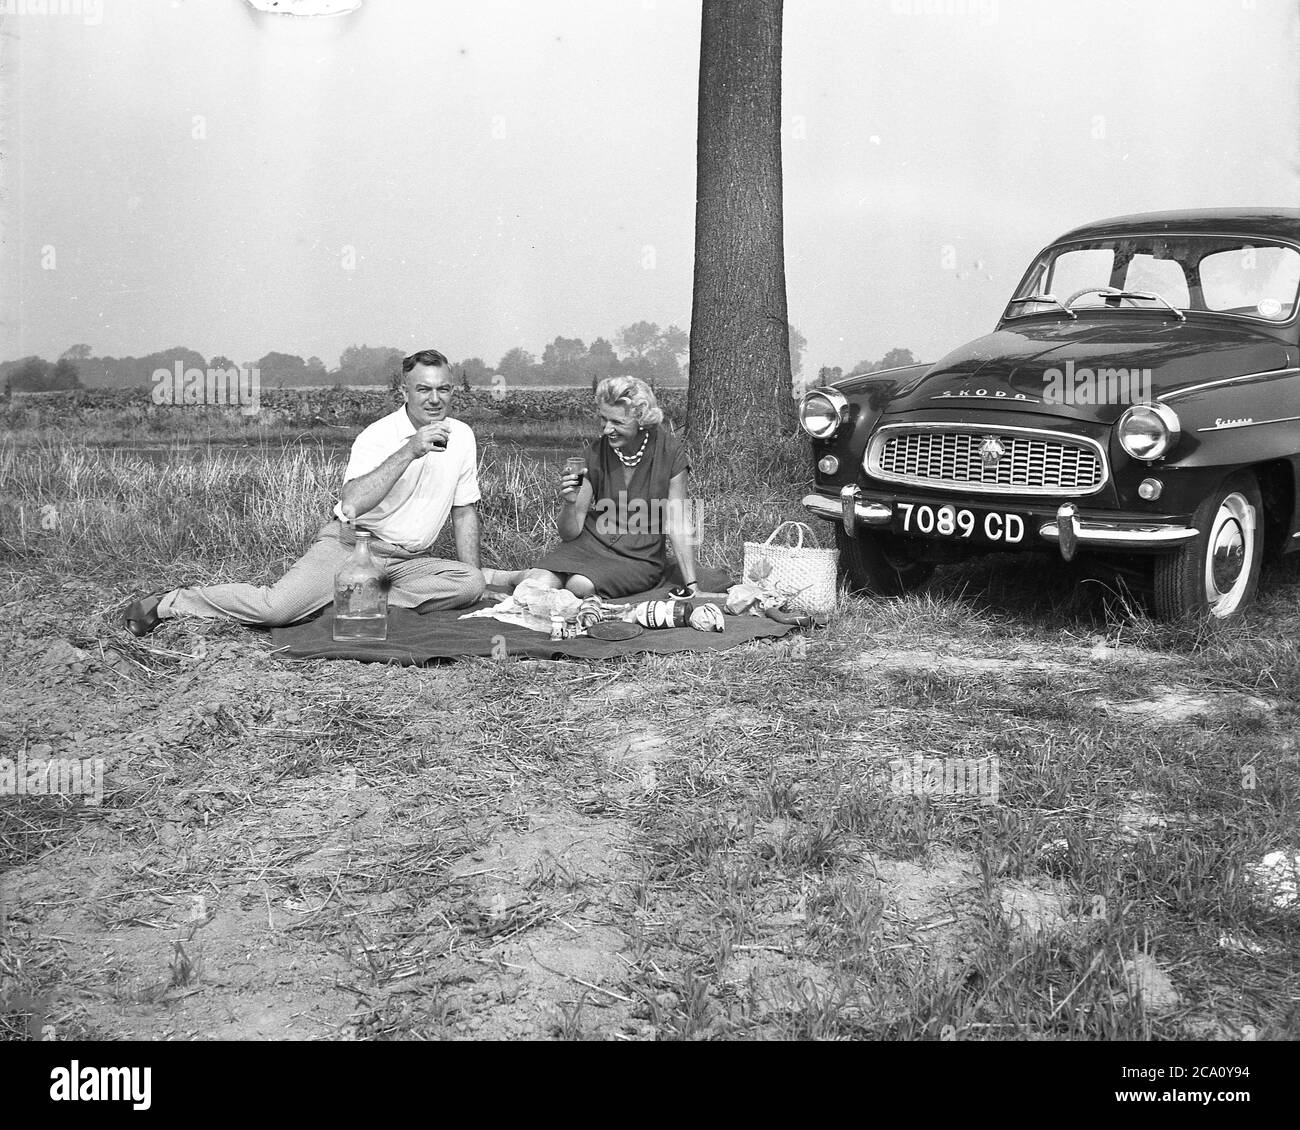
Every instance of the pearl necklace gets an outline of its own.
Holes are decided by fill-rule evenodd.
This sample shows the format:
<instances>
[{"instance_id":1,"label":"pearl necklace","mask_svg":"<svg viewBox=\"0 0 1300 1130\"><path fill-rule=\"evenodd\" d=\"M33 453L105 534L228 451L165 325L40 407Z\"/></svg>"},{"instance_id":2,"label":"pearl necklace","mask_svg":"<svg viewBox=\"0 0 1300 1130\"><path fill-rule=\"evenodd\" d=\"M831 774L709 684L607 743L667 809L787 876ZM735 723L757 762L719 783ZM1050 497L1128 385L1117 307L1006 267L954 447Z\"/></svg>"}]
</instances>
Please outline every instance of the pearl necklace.
<instances>
[{"instance_id":1,"label":"pearl necklace","mask_svg":"<svg viewBox=\"0 0 1300 1130\"><path fill-rule=\"evenodd\" d=\"M636 467L641 460L645 451L649 437L648 430L645 434L640 446L634 456L624 456L621 450L617 447L610 446L614 453L625 467L632 468Z\"/></svg>"}]
</instances>

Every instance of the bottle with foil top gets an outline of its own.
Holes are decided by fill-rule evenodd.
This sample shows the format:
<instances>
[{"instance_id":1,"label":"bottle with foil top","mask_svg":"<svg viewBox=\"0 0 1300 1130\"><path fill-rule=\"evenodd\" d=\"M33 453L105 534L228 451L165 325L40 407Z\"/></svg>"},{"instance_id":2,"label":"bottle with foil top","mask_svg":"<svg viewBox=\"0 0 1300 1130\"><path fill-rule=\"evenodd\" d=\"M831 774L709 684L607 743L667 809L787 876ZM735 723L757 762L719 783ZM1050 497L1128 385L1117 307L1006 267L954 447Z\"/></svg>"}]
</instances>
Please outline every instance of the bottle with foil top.
<instances>
[{"instance_id":1,"label":"bottle with foil top","mask_svg":"<svg viewBox=\"0 0 1300 1130\"><path fill-rule=\"evenodd\" d=\"M333 639L337 641L370 640L383 641L387 639L387 578L371 553L371 533L358 529L352 554L336 574L334 585L335 600L334 604Z\"/></svg>"},{"instance_id":2,"label":"bottle with foil top","mask_svg":"<svg viewBox=\"0 0 1300 1130\"><path fill-rule=\"evenodd\" d=\"M636 623L647 629L665 629L682 627L687 624L691 609L688 602L668 600L642 601L627 608L622 615L623 620Z\"/></svg>"}]
</instances>

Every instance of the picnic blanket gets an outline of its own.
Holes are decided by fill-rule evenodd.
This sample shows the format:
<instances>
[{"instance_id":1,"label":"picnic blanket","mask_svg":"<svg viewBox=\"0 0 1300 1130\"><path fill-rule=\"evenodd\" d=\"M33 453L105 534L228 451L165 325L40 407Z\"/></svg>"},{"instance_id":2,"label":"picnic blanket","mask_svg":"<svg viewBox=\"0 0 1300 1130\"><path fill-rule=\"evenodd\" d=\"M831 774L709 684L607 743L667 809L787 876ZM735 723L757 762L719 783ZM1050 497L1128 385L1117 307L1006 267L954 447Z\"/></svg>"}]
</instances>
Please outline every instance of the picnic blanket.
<instances>
[{"instance_id":1,"label":"picnic blanket","mask_svg":"<svg viewBox=\"0 0 1300 1130\"><path fill-rule=\"evenodd\" d=\"M645 631L630 640L608 641L584 637L567 640L551 640L547 635L489 618L460 619L465 612L496 603L491 591L471 609L422 613L400 608L389 609L388 638L384 641L333 641L333 606L314 619L271 630L273 649L278 653L295 659L348 659L404 665L420 665L466 657L570 659L612 659L634 654L724 650L761 638L778 638L795 629L758 615L727 616L724 632L704 632L688 627ZM700 570L701 587L709 591L723 591L731 584L725 574ZM671 578L657 589L620 599L620 603L665 598L675 581Z\"/></svg>"}]
</instances>

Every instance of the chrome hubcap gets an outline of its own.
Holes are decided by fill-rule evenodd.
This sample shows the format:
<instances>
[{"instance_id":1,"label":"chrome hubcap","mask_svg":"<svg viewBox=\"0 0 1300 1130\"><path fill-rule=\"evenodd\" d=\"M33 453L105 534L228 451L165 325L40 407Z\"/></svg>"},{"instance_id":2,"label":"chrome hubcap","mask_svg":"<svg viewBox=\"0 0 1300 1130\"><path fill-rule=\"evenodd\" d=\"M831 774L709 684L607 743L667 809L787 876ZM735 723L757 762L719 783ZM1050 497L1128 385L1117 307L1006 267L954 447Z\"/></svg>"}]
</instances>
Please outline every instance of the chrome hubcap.
<instances>
[{"instance_id":1,"label":"chrome hubcap","mask_svg":"<svg viewBox=\"0 0 1300 1130\"><path fill-rule=\"evenodd\" d=\"M1210 529L1205 567L1205 589L1210 611L1217 617L1230 616L1240 605L1253 565L1256 517L1253 509L1242 495L1233 492L1221 502Z\"/></svg>"}]
</instances>

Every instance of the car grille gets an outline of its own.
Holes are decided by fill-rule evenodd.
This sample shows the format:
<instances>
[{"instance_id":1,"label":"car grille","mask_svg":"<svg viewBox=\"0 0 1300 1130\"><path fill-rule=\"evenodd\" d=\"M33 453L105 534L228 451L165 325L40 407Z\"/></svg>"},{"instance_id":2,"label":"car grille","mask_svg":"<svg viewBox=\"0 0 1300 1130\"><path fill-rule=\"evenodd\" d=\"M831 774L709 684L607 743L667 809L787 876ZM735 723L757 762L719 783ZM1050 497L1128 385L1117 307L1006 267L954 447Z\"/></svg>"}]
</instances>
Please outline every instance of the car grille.
<instances>
[{"instance_id":1,"label":"car grille","mask_svg":"<svg viewBox=\"0 0 1300 1130\"><path fill-rule=\"evenodd\" d=\"M881 428L868 448L867 470L873 477L892 482L933 487L949 487L980 492L1067 495L1091 494L1101 489L1108 476L1101 446L1088 439L1026 429L1008 429L895 425ZM995 462L986 462L981 448L993 436L1003 452Z\"/></svg>"}]
</instances>

